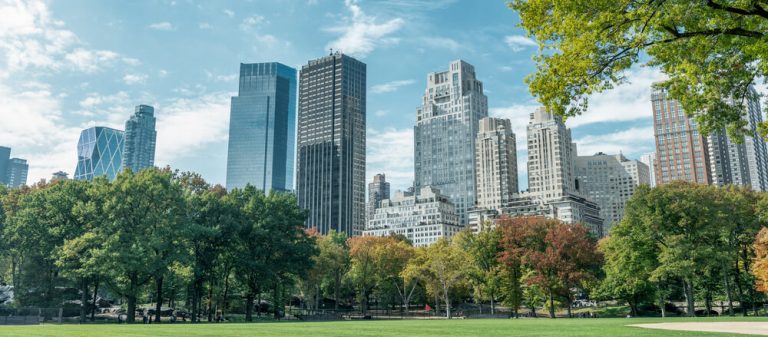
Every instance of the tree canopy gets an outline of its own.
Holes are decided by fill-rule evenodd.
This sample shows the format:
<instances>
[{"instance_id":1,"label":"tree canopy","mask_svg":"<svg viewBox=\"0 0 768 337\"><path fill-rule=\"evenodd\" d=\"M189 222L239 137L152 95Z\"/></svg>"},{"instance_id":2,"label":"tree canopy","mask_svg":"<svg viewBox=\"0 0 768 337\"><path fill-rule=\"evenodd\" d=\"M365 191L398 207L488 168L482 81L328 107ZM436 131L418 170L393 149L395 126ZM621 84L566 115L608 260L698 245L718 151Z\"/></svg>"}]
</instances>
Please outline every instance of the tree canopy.
<instances>
[{"instance_id":1,"label":"tree canopy","mask_svg":"<svg viewBox=\"0 0 768 337\"><path fill-rule=\"evenodd\" d=\"M575 0L571 1L551 0L511 0L508 5L520 14L521 25L539 43L540 53L535 57L537 72L526 79L530 90L548 110L567 117L587 112L589 95L611 89L616 85L627 81L626 70L639 63L660 68L668 77L658 85L668 89L669 97L679 101L687 114L694 115L703 133L720 130L726 127L734 134L741 132L746 123L742 118L744 112L741 103L753 96L750 86L758 81L764 81L768 72L768 4L764 1L730 0ZM762 126L763 136L767 131L765 122Z\"/></svg>"}]
</instances>

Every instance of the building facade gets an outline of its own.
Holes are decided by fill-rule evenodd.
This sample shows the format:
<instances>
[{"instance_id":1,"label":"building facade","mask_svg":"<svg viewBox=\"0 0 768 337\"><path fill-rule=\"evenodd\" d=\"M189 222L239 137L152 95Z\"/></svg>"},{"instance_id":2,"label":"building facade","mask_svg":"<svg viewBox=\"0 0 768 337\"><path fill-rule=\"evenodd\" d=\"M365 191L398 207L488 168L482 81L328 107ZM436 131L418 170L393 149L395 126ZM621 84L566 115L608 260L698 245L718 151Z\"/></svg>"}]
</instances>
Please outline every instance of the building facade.
<instances>
[{"instance_id":1,"label":"building facade","mask_svg":"<svg viewBox=\"0 0 768 337\"><path fill-rule=\"evenodd\" d=\"M8 187L15 188L26 185L27 181L29 167L27 161L28 160L17 158L11 158L7 168L6 179Z\"/></svg>"},{"instance_id":2,"label":"building facade","mask_svg":"<svg viewBox=\"0 0 768 337\"><path fill-rule=\"evenodd\" d=\"M124 133L123 131L105 127L92 127L82 131L78 143L78 162L75 170L74 179L79 180L86 180L90 181L94 178L100 176L105 176L110 180L114 180L118 173L122 165L122 161Z\"/></svg>"},{"instance_id":3,"label":"building facade","mask_svg":"<svg viewBox=\"0 0 768 337\"><path fill-rule=\"evenodd\" d=\"M460 224L467 224L468 218L467 211L475 205L476 197L476 185L475 141L477 136L479 120L488 116L487 98L483 92L483 84L477 78L473 66L461 60L450 62L449 70L430 73L427 77L427 87L424 94L421 107L417 111L416 124L414 128L414 150L415 186L417 190L424 186L432 186L438 189L452 200L460 217Z\"/></svg>"},{"instance_id":4,"label":"building facade","mask_svg":"<svg viewBox=\"0 0 768 337\"><path fill-rule=\"evenodd\" d=\"M573 170L573 159L576 155L576 145L572 143L571 130L567 129L561 117L548 113L544 108L540 108L530 115L530 119L527 129L528 165L529 192L532 197L544 200L559 198L571 193L577 193L576 181Z\"/></svg>"},{"instance_id":5,"label":"building facade","mask_svg":"<svg viewBox=\"0 0 768 337\"><path fill-rule=\"evenodd\" d=\"M420 189L415 193L406 193L398 191L392 199L382 200L380 207L376 210L372 219L368 221L366 229L363 233L364 236L388 236L398 234L404 235L417 247L430 245L440 238L449 238L460 231L464 227L459 225L459 219L454 206L448 197L441 194L438 189L427 186Z\"/></svg>"},{"instance_id":6,"label":"building facade","mask_svg":"<svg viewBox=\"0 0 768 337\"><path fill-rule=\"evenodd\" d=\"M650 185L650 175L648 165L636 160L629 160L622 155L608 155L599 153L592 156L577 156L575 162L575 172L581 194L587 197L599 205L600 215L603 220L602 233L608 234L611 226L619 222L623 218L625 204L634 193L637 187L642 184Z\"/></svg>"},{"instance_id":7,"label":"building facade","mask_svg":"<svg viewBox=\"0 0 768 337\"><path fill-rule=\"evenodd\" d=\"M679 180L703 184L708 184L712 183L708 144L706 139L700 134L693 118L686 116L679 102L668 98L666 90L662 88L654 88L652 94L652 104L654 120L654 131L656 147L656 155L655 176L657 185L665 184Z\"/></svg>"},{"instance_id":8,"label":"building facade","mask_svg":"<svg viewBox=\"0 0 768 337\"><path fill-rule=\"evenodd\" d=\"M512 217L523 216L541 216L570 224L582 224L592 233L598 237L602 237L606 234L603 230L603 219L600 214L600 206L588 198L577 194L569 193L557 198L542 199L528 192L523 192L518 195L510 202L503 207L500 214Z\"/></svg>"},{"instance_id":9,"label":"building facade","mask_svg":"<svg viewBox=\"0 0 768 337\"><path fill-rule=\"evenodd\" d=\"M486 209L500 209L502 205L510 201L518 191L517 161L516 148L516 137L512 130L510 120L486 117L480 120L478 132L476 139L476 182L477 194L476 207Z\"/></svg>"},{"instance_id":10,"label":"building facade","mask_svg":"<svg viewBox=\"0 0 768 337\"><path fill-rule=\"evenodd\" d=\"M758 94L753 87L749 87L751 95L742 105L744 110L743 118L746 123L746 131L736 142L724 129L707 136L712 183L720 186L730 184L745 186L757 191L768 191L768 153L765 140L758 134L758 126L763 121Z\"/></svg>"},{"instance_id":11,"label":"building facade","mask_svg":"<svg viewBox=\"0 0 768 337\"><path fill-rule=\"evenodd\" d=\"M10 161L10 157L11 149L8 147L0 146L0 185L8 185L7 177L8 171L8 166Z\"/></svg>"},{"instance_id":12,"label":"building facade","mask_svg":"<svg viewBox=\"0 0 768 337\"><path fill-rule=\"evenodd\" d=\"M651 152L653 153L648 153L640 157L640 162L644 163L649 169L649 187L656 187L655 167L656 159L656 152Z\"/></svg>"},{"instance_id":13,"label":"building facade","mask_svg":"<svg viewBox=\"0 0 768 337\"><path fill-rule=\"evenodd\" d=\"M273 62L268 63L240 64L238 96L232 97L231 102L226 185L228 189L242 188L249 184L264 191L276 190L281 191L293 190L294 158L296 115L296 70L283 64Z\"/></svg>"},{"instance_id":14,"label":"building facade","mask_svg":"<svg viewBox=\"0 0 768 337\"><path fill-rule=\"evenodd\" d=\"M311 61L300 70L298 121L298 136L296 170L296 193L299 206L309 211L306 226L319 230L322 235L332 229L350 235L361 235L365 225L365 176L366 162L365 158L366 124L366 65L352 57L337 53Z\"/></svg>"},{"instance_id":15,"label":"building facade","mask_svg":"<svg viewBox=\"0 0 768 337\"><path fill-rule=\"evenodd\" d=\"M123 168L128 168L135 172L154 166L155 151L157 134L156 129L156 120L154 116L154 107L146 105L139 105L135 107L135 112L125 123L123 162L122 161Z\"/></svg>"},{"instance_id":16,"label":"building facade","mask_svg":"<svg viewBox=\"0 0 768 337\"><path fill-rule=\"evenodd\" d=\"M385 174L376 174L373 178L373 182L368 184L368 202L366 212L366 222L371 219L372 219L376 209L379 207L381 201L390 198L390 183L386 182L386 178Z\"/></svg>"}]
</instances>

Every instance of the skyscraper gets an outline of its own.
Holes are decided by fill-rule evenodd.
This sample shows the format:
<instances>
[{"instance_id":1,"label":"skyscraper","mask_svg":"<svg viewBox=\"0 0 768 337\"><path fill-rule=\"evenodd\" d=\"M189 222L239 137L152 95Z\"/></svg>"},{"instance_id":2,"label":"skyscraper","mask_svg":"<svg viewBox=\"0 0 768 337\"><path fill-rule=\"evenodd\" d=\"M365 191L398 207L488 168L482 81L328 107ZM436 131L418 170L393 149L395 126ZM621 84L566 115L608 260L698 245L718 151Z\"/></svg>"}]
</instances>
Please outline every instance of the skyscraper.
<instances>
[{"instance_id":1,"label":"skyscraper","mask_svg":"<svg viewBox=\"0 0 768 337\"><path fill-rule=\"evenodd\" d=\"M479 121L479 129L476 139L476 165L477 177L476 181L477 191L477 207L490 210L497 210L510 201L518 191L517 161L516 148L516 137L512 130L510 120L497 118L486 117Z\"/></svg>"},{"instance_id":2,"label":"skyscraper","mask_svg":"<svg viewBox=\"0 0 768 337\"><path fill-rule=\"evenodd\" d=\"M602 230L605 234L609 233L610 227L623 218L625 204L634 193L637 186L644 184L648 185L650 181L650 175L648 166L638 160L629 160L622 155L607 155L600 152L592 156L577 156L575 162L575 173L581 193L599 205L600 209L600 215L604 221Z\"/></svg>"},{"instance_id":3,"label":"skyscraper","mask_svg":"<svg viewBox=\"0 0 768 337\"><path fill-rule=\"evenodd\" d=\"M18 158L10 158L7 170L6 179L8 187L15 188L19 187L26 184L27 180L29 166L28 165L27 160Z\"/></svg>"},{"instance_id":4,"label":"skyscraper","mask_svg":"<svg viewBox=\"0 0 768 337\"><path fill-rule=\"evenodd\" d=\"M7 179L8 169L9 162L11 149L7 147L0 146L0 185L7 185L8 183Z\"/></svg>"},{"instance_id":5,"label":"skyscraper","mask_svg":"<svg viewBox=\"0 0 768 337\"><path fill-rule=\"evenodd\" d=\"M154 166L154 162L157 133L155 129L156 121L154 114L154 107L146 105L137 105L134 113L125 124L124 148L123 157L122 168L129 168L135 172Z\"/></svg>"},{"instance_id":6,"label":"skyscraper","mask_svg":"<svg viewBox=\"0 0 768 337\"><path fill-rule=\"evenodd\" d=\"M573 159L576 155L575 145L572 141L570 129L566 128L561 117L550 114L544 108L540 108L530 115L530 119L527 129L529 189L531 196L545 200L560 197L577 191L573 169Z\"/></svg>"},{"instance_id":7,"label":"skyscraper","mask_svg":"<svg viewBox=\"0 0 768 337\"><path fill-rule=\"evenodd\" d=\"M91 181L94 177L105 176L110 180L114 180L118 173L122 163L124 133L123 131L105 127L92 127L82 131L78 143L78 162L75 170L74 179Z\"/></svg>"},{"instance_id":8,"label":"skyscraper","mask_svg":"<svg viewBox=\"0 0 768 337\"><path fill-rule=\"evenodd\" d=\"M447 71L429 73L421 107L417 111L416 124L414 129L415 165L415 189L419 191L422 187L429 186L437 188L452 201L460 218L460 225L466 225L468 221L468 209L475 206L476 194L476 184L475 141L478 129L478 121L488 115L487 98L483 92L483 83L477 80L474 67L462 60L457 60L450 63Z\"/></svg>"},{"instance_id":9,"label":"skyscraper","mask_svg":"<svg viewBox=\"0 0 768 337\"><path fill-rule=\"evenodd\" d=\"M376 209L378 208L381 201L390 198L390 183L386 181L385 174L376 174L373 178L373 182L368 184L368 202L366 216L366 222L372 219Z\"/></svg>"},{"instance_id":10,"label":"skyscraper","mask_svg":"<svg viewBox=\"0 0 768 337\"><path fill-rule=\"evenodd\" d=\"M656 152L652 152L641 156L639 161L647 165L649 169L649 187L656 187L655 167L656 157Z\"/></svg>"},{"instance_id":11,"label":"skyscraper","mask_svg":"<svg viewBox=\"0 0 768 337\"><path fill-rule=\"evenodd\" d=\"M273 190L286 191L293 189L293 171L295 135L296 70L283 64L273 62L268 63L241 64L238 96L232 97L231 104L226 185L228 189L243 188L248 184L265 191Z\"/></svg>"},{"instance_id":12,"label":"skyscraper","mask_svg":"<svg viewBox=\"0 0 768 337\"><path fill-rule=\"evenodd\" d=\"M309 62L300 70L299 94L296 193L299 205L309 211L306 225L325 235L331 229L349 235L361 235L365 225L365 162L366 120L366 64L338 52Z\"/></svg>"},{"instance_id":13,"label":"skyscraper","mask_svg":"<svg viewBox=\"0 0 768 337\"><path fill-rule=\"evenodd\" d=\"M709 184L713 181L710 172L708 146L707 142L699 132L693 118L686 116L678 101L668 99L666 90L662 88L655 88L652 93L652 104L654 120L654 130L656 145L656 154L655 177L657 185L669 183L673 181L680 180L704 184Z\"/></svg>"},{"instance_id":14,"label":"skyscraper","mask_svg":"<svg viewBox=\"0 0 768 337\"><path fill-rule=\"evenodd\" d=\"M762 113L757 92L751 87L749 92L753 95L742 104L744 111L743 118L746 122L746 133L736 142L723 129L706 137L709 153L710 167L713 183L720 186L730 184L745 186L749 187L756 191L766 191L768 187L768 153L765 140L758 134L758 126L762 121ZM732 102L728 103L737 104Z\"/></svg>"}]
</instances>

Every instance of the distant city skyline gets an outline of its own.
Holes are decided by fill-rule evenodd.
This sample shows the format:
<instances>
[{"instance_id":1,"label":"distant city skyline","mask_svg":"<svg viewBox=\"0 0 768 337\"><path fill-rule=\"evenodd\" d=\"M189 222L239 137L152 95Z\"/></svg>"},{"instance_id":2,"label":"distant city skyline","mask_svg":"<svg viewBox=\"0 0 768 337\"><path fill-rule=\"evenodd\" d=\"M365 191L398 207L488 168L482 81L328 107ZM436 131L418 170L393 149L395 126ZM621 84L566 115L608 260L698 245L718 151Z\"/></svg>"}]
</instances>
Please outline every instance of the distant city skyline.
<instances>
[{"instance_id":1,"label":"distant city skyline","mask_svg":"<svg viewBox=\"0 0 768 337\"><path fill-rule=\"evenodd\" d=\"M413 139L414 109L420 105L425 73L441 70L450 60L463 59L474 65L485 86L490 116L509 118L517 135L524 134L528 116L538 105L528 93L522 79L533 70L534 43L517 28L518 16L501 2L437 1L427 2L311 2L302 6L276 1L260 1L258 5L213 3L203 4L169 1L72 6L70 2L38 2L0 3L2 11L17 19L7 23L6 40L58 46L50 49L14 49L12 43L0 47L0 99L7 103L0 111L0 144L14 148L14 155L29 160L29 181L47 180L54 171L72 172L79 132L85 128L99 125L123 130L128 111L141 102L157 108L157 147L155 165L199 172L208 182L225 184L229 101L237 90L238 63L277 61L295 67L334 48L368 63L368 134L366 182L379 172L386 174L394 192L413 185ZM626 75L630 83L591 100L588 114L566 121L582 153L623 153L631 159L653 149L652 120L650 116L649 84L662 76L653 68L635 68ZM517 138L520 189L526 190L526 150L524 137Z\"/></svg>"}]
</instances>

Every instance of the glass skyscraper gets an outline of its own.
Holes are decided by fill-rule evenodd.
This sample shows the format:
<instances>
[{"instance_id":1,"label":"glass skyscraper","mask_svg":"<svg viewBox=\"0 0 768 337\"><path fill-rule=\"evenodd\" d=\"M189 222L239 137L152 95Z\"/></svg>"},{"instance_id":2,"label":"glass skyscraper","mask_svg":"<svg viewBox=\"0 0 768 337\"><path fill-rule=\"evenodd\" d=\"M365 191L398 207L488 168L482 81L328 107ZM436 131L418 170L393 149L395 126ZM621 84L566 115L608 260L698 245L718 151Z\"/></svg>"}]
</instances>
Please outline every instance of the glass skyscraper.
<instances>
[{"instance_id":1,"label":"glass skyscraper","mask_svg":"<svg viewBox=\"0 0 768 337\"><path fill-rule=\"evenodd\" d=\"M293 183L296 107L296 70L283 64L273 62L268 63L240 64L239 95L231 98L231 105L226 184L228 189L243 188L248 184L265 191L275 190L286 191L293 189Z\"/></svg>"},{"instance_id":2,"label":"glass skyscraper","mask_svg":"<svg viewBox=\"0 0 768 337\"><path fill-rule=\"evenodd\" d=\"M0 185L8 185L7 176L8 168L10 157L11 149L7 147L0 146Z\"/></svg>"},{"instance_id":3,"label":"glass skyscraper","mask_svg":"<svg viewBox=\"0 0 768 337\"><path fill-rule=\"evenodd\" d=\"M129 168L136 172L154 165L154 160L157 134L155 129L156 121L154 114L154 107L146 105L138 105L135 109L135 114L131 116L125 125L125 130L123 160L122 164L124 168Z\"/></svg>"},{"instance_id":4,"label":"glass skyscraper","mask_svg":"<svg viewBox=\"0 0 768 337\"><path fill-rule=\"evenodd\" d=\"M8 165L7 170L6 178L8 187L15 188L26 185L28 175L28 171L29 167L27 161L28 160L17 158L11 158Z\"/></svg>"},{"instance_id":5,"label":"glass skyscraper","mask_svg":"<svg viewBox=\"0 0 768 337\"><path fill-rule=\"evenodd\" d=\"M78 143L78 161L74 176L75 180L91 180L95 177L102 176L106 176L109 180L113 180L119 172L122 162L124 133L123 131L105 127L92 127L82 131Z\"/></svg>"},{"instance_id":6,"label":"glass skyscraper","mask_svg":"<svg viewBox=\"0 0 768 337\"><path fill-rule=\"evenodd\" d=\"M473 66L461 60L457 60L450 63L448 71L430 73L427 77L427 87L423 95L422 105L417 112L416 125L414 129L414 147L415 187L417 191L426 186L433 186L449 197L454 204L462 225L466 225L468 221L467 210L475 206L476 194L476 169L475 144L480 119L488 116L487 98L484 94L482 81L477 80Z\"/></svg>"},{"instance_id":7,"label":"glass skyscraper","mask_svg":"<svg viewBox=\"0 0 768 337\"><path fill-rule=\"evenodd\" d=\"M347 235L361 235L364 228L366 211L365 198L366 84L366 64L339 52L311 61L300 70L296 193L299 205L309 211L306 226L317 229L320 234L326 234L332 229Z\"/></svg>"}]
</instances>

